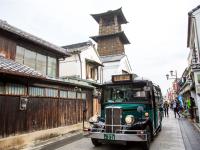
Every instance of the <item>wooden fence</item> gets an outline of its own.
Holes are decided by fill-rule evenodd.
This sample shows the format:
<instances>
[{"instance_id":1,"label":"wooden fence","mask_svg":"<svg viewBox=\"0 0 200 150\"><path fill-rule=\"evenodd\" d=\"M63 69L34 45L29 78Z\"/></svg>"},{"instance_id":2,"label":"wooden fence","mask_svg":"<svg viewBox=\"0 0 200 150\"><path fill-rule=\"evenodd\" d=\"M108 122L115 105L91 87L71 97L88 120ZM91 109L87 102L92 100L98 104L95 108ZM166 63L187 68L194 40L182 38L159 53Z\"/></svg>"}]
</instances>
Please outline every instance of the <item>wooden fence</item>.
<instances>
[{"instance_id":1,"label":"wooden fence","mask_svg":"<svg viewBox=\"0 0 200 150\"><path fill-rule=\"evenodd\" d=\"M8 136L40 130L59 127L62 126L70 125L82 122L83 118L83 101L85 100L79 99L69 99L41 97L29 97L26 110L19 110L20 96L15 96L1 95L0 98L0 137L6 137ZM86 121L92 114L92 93L88 92L87 94L86 105L87 109L86 116Z\"/></svg>"}]
</instances>

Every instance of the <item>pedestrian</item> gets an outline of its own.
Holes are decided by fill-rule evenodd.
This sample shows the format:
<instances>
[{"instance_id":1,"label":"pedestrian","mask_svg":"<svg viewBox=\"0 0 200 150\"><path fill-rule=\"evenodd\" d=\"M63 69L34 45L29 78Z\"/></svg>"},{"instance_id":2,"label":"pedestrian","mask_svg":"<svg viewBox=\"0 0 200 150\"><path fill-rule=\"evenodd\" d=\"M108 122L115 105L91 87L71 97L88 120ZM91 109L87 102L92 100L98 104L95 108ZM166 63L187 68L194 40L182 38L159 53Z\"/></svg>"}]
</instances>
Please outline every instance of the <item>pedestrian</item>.
<instances>
[{"instance_id":1,"label":"pedestrian","mask_svg":"<svg viewBox=\"0 0 200 150\"><path fill-rule=\"evenodd\" d=\"M191 119L194 120L194 110L195 102L193 97L190 97L190 107Z\"/></svg>"},{"instance_id":2,"label":"pedestrian","mask_svg":"<svg viewBox=\"0 0 200 150\"><path fill-rule=\"evenodd\" d=\"M167 116L168 118L169 114L168 112L169 106L169 105L167 101L165 101L163 106L164 110L165 118Z\"/></svg>"},{"instance_id":3,"label":"pedestrian","mask_svg":"<svg viewBox=\"0 0 200 150\"><path fill-rule=\"evenodd\" d=\"M173 104L172 108L173 107L175 117L176 119L176 115L177 113L180 119L180 116L178 110L179 109L178 102L177 100L174 100Z\"/></svg>"},{"instance_id":4,"label":"pedestrian","mask_svg":"<svg viewBox=\"0 0 200 150\"><path fill-rule=\"evenodd\" d=\"M180 113L182 109L181 105L180 104L179 100L176 100L177 105L176 103L177 109L177 113L180 119Z\"/></svg>"}]
</instances>

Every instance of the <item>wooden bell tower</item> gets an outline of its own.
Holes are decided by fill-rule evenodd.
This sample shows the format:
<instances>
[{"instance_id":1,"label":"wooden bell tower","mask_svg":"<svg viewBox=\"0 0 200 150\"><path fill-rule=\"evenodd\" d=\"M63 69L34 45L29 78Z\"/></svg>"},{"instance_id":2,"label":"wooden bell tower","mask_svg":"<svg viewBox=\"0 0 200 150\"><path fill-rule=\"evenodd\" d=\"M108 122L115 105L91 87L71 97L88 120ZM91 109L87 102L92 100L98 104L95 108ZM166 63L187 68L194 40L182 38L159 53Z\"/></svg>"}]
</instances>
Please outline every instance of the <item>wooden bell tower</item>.
<instances>
[{"instance_id":1,"label":"wooden bell tower","mask_svg":"<svg viewBox=\"0 0 200 150\"><path fill-rule=\"evenodd\" d=\"M116 55L125 53L124 48L124 44L130 44L130 43L125 34L122 30L121 28L121 24L125 24L128 23L123 13L121 7L120 9L109 11L103 13L97 14L92 14L92 17L96 20L99 25L99 35L90 37L98 44L98 45L97 49L99 53L100 56Z\"/></svg>"}]
</instances>

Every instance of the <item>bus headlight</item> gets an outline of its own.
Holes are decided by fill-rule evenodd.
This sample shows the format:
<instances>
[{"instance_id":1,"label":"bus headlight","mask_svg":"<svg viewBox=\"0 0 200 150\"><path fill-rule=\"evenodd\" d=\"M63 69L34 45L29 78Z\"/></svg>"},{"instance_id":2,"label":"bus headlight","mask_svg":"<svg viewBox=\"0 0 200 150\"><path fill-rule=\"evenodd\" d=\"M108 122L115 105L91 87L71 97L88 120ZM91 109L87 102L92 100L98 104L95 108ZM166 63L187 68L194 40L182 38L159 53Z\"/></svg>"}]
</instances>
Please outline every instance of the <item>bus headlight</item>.
<instances>
[{"instance_id":1,"label":"bus headlight","mask_svg":"<svg viewBox=\"0 0 200 150\"><path fill-rule=\"evenodd\" d=\"M89 117L89 122L92 123L97 123L98 121L98 117L99 116L96 115L92 116L90 119Z\"/></svg>"},{"instance_id":2,"label":"bus headlight","mask_svg":"<svg viewBox=\"0 0 200 150\"><path fill-rule=\"evenodd\" d=\"M135 120L133 115L127 115L125 119L126 124L133 124Z\"/></svg>"}]
</instances>

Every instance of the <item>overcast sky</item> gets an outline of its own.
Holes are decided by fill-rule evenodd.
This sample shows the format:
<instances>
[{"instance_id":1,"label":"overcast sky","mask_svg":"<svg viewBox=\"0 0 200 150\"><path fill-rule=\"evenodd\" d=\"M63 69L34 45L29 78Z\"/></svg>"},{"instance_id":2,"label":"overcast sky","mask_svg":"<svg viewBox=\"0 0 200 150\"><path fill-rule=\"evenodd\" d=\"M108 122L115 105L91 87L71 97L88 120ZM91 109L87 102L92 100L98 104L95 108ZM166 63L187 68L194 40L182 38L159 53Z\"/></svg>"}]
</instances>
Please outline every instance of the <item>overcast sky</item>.
<instances>
[{"instance_id":1,"label":"overcast sky","mask_svg":"<svg viewBox=\"0 0 200 150\"><path fill-rule=\"evenodd\" d=\"M126 52L128 56L133 72L141 76L147 77L161 86L163 95L170 86L172 81L167 81L165 75L171 70L177 70L179 78L187 66L187 57L189 53L189 50L186 45L187 36L188 12L200 4L198 0L0 0L0 19L7 21L10 24L39 37L60 46L72 44L81 42L88 41L90 36L98 35L98 25L94 19L89 14L101 13L110 10L114 10L122 7L125 16L129 23L122 26L131 44L125 46Z\"/></svg>"}]
</instances>

